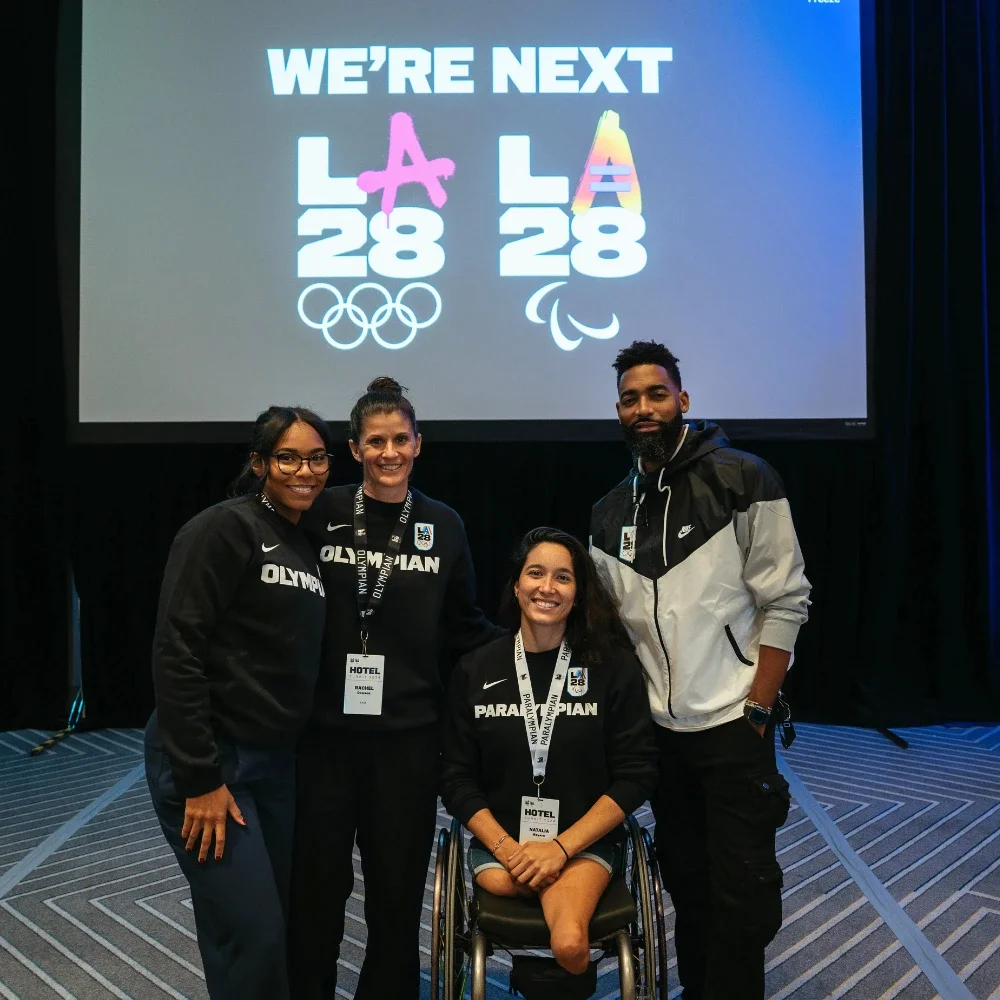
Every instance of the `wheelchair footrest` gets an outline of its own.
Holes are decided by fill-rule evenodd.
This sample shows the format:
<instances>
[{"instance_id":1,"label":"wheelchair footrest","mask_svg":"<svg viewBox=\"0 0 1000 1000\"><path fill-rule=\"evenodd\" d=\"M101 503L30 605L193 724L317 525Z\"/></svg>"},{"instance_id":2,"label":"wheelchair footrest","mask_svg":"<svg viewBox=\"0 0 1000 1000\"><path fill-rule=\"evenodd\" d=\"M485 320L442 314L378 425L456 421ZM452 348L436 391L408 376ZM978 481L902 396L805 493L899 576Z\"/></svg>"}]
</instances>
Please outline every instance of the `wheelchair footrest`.
<instances>
[{"instance_id":1,"label":"wheelchair footrest","mask_svg":"<svg viewBox=\"0 0 1000 1000\"><path fill-rule=\"evenodd\" d=\"M552 959L538 956L516 955L512 957L512 970L510 976L511 992L516 991L527 1000L587 1000L597 991L597 971L595 963L591 963L584 973L577 975L569 973Z\"/></svg>"}]
</instances>

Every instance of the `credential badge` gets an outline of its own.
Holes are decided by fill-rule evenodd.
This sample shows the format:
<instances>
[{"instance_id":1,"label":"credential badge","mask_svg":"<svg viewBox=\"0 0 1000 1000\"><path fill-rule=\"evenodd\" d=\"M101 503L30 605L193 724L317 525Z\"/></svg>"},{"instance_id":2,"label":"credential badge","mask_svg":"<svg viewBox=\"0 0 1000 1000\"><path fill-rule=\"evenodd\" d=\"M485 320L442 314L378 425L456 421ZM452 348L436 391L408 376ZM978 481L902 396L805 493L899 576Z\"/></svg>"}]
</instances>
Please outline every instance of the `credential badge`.
<instances>
[{"instance_id":1,"label":"credential badge","mask_svg":"<svg viewBox=\"0 0 1000 1000\"><path fill-rule=\"evenodd\" d=\"M588 676L586 667L570 667L568 672L567 681L567 690L570 695L576 697L580 697L588 693Z\"/></svg>"},{"instance_id":2,"label":"credential badge","mask_svg":"<svg viewBox=\"0 0 1000 1000\"><path fill-rule=\"evenodd\" d=\"M636 526L632 525L627 525L622 527L620 544L619 559L630 564L634 561L636 552Z\"/></svg>"},{"instance_id":3,"label":"credential badge","mask_svg":"<svg viewBox=\"0 0 1000 1000\"><path fill-rule=\"evenodd\" d=\"M433 547L434 539L434 525L429 523L423 523L419 522L415 524L414 544L416 548L421 551L428 551Z\"/></svg>"}]
</instances>

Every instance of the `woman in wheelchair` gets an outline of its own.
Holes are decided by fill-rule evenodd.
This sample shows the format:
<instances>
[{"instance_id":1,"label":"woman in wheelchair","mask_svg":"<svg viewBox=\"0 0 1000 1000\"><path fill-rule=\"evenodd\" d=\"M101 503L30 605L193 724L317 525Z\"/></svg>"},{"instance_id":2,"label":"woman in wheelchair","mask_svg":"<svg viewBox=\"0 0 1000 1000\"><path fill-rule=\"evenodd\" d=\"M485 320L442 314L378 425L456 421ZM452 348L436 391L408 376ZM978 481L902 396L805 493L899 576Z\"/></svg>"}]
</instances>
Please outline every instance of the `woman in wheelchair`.
<instances>
[{"instance_id":1,"label":"woman in wheelchair","mask_svg":"<svg viewBox=\"0 0 1000 1000\"><path fill-rule=\"evenodd\" d=\"M586 973L590 959L588 928L598 902L610 880L626 817L651 795L657 779L657 757L642 671L616 609L583 545L572 536L551 528L535 528L525 536L515 553L501 607L518 633L500 638L462 658L450 685L443 764L442 797L446 808L474 834L468 854L473 877L482 889L498 895L535 895L540 899L555 960L571 975Z\"/></svg>"}]
</instances>

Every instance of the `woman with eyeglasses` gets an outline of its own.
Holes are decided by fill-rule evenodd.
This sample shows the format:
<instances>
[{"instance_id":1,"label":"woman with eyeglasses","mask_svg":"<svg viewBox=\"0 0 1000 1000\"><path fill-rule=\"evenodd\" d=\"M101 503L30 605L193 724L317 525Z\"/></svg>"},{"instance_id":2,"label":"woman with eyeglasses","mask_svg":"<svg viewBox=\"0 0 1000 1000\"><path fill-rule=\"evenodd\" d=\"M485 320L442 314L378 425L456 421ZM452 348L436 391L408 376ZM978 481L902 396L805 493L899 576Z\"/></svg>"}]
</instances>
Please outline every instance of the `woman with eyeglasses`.
<instances>
[{"instance_id":1,"label":"woman with eyeglasses","mask_svg":"<svg viewBox=\"0 0 1000 1000\"><path fill-rule=\"evenodd\" d=\"M321 562L327 594L327 629L314 709L299 749L296 835L291 904L291 978L295 1000L333 997L337 988L337 954L345 930L345 907L354 887L353 850L357 841L365 883L366 954L355 994L356 1000L417 1000L420 994L419 930L428 859L435 826L444 682L447 663L499 634L476 605L473 566L463 523L454 510L410 487L410 477L422 444L414 409L398 382L384 376L373 381L351 411L349 444L362 470L362 483L326 490L306 518L308 530L321 538Z\"/></svg>"},{"instance_id":2,"label":"woman with eyeglasses","mask_svg":"<svg viewBox=\"0 0 1000 1000\"><path fill-rule=\"evenodd\" d=\"M319 669L326 607L317 554L298 523L327 483L331 440L326 423L312 411L296 407L271 407L257 418L248 459L229 499L201 512L180 529L170 549L162 586L151 659L156 705L146 729L146 777L156 815L188 881L208 991L212 1000L287 1000L286 929L295 803L295 744L309 712Z\"/></svg>"}]
</instances>

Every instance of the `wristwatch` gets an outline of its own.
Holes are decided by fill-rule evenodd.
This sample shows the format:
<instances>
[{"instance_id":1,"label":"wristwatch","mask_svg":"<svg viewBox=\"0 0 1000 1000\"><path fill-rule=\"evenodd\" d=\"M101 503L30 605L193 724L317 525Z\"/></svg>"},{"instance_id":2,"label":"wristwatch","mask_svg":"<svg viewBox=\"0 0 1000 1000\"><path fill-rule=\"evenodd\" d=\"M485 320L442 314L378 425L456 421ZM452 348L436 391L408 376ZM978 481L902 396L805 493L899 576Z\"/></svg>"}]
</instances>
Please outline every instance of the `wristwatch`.
<instances>
[{"instance_id":1,"label":"wristwatch","mask_svg":"<svg viewBox=\"0 0 1000 1000\"><path fill-rule=\"evenodd\" d=\"M753 725L765 726L769 723L771 716L771 710L749 699L744 703L743 713L745 718Z\"/></svg>"}]
</instances>

